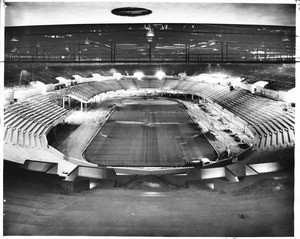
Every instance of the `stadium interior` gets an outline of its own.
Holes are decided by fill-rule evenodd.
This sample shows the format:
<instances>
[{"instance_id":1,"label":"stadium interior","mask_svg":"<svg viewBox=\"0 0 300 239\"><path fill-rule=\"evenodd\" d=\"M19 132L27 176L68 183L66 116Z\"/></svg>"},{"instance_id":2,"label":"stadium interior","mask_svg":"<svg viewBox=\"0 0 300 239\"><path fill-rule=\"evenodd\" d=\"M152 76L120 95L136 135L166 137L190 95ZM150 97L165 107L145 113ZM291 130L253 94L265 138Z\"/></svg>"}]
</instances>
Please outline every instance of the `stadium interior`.
<instances>
[{"instance_id":1,"label":"stadium interior","mask_svg":"<svg viewBox=\"0 0 300 239\"><path fill-rule=\"evenodd\" d=\"M294 236L294 192L296 79L296 4L292 0L287 4L254 3L150 2L20 2L1 2L1 12L4 62L0 76L4 83L1 120L3 148L3 235L86 236L220 236L224 237L251 236Z\"/></svg>"}]
</instances>

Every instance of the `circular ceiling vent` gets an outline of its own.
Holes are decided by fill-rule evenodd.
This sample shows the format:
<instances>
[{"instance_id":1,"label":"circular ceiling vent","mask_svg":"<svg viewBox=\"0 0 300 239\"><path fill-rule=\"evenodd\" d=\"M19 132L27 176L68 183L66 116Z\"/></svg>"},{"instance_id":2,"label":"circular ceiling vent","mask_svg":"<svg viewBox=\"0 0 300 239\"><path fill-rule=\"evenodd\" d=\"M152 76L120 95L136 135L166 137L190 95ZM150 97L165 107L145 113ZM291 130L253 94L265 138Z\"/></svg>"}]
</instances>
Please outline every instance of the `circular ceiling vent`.
<instances>
[{"instance_id":1,"label":"circular ceiling vent","mask_svg":"<svg viewBox=\"0 0 300 239\"><path fill-rule=\"evenodd\" d=\"M121 8L116 8L111 11L114 15L123 16L134 17L138 16L142 16L147 15L152 13L152 11L148 9L135 7L123 7Z\"/></svg>"}]
</instances>

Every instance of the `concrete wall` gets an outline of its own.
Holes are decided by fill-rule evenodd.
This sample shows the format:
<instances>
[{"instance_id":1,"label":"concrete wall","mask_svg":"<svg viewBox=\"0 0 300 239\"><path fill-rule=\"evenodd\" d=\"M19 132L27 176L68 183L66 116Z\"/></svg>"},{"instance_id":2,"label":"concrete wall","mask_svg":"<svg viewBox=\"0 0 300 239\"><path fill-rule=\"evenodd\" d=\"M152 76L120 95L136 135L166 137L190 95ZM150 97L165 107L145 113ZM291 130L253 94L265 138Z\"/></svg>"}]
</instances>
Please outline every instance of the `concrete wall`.
<instances>
[{"instance_id":1,"label":"concrete wall","mask_svg":"<svg viewBox=\"0 0 300 239\"><path fill-rule=\"evenodd\" d=\"M239 87L246 90L251 91L249 92L254 93L255 86L251 84L246 83L242 83L241 81L241 83L237 85Z\"/></svg>"},{"instance_id":2,"label":"concrete wall","mask_svg":"<svg viewBox=\"0 0 300 239\"><path fill-rule=\"evenodd\" d=\"M291 90L286 92L287 91L277 91L269 89L266 89L262 87L258 86L255 88L257 89L257 93L259 93L263 95L271 98L277 100L279 100L291 103L295 103L296 101L297 94L294 91L294 89Z\"/></svg>"},{"instance_id":3,"label":"concrete wall","mask_svg":"<svg viewBox=\"0 0 300 239\"><path fill-rule=\"evenodd\" d=\"M44 86L42 90L43 95L44 94L48 92L54 91L55 88L55 84L48 84L44 85Z\"/></svg>"},{"instance_id":4,"label":"concrete wall","mask_svg":"<svg viewBox=\"0 0 300 239\"><path fill-rule=\"evenodd\" d=\"M249 168L250 167L254 170L259 173L266 173L278 171L283 168L282 167L279 163L280 162L271 162L269 163L265 163L253 164L249 164Z\"/></svg>"},{"instance_id":5,"label":"concrete wall","mask_svg":"<svg viewBox=\"0 0 300 239\"><path fill-rule=\"evenodd\" d=\"M281 94L283 93L279 91L269 90L271 89L266 89L260 86L257 86L257 93L259 93L266 96L270 97L277 100L281 100L279 99L283 96Z\"/></svg>"},{"instance_id":6,"label":"concrete wall","mask_svg":"<svg viewBox=\"0 0 300 239\"><path fill-rule=\"evenodd\" d=\"M15 99L22 99L32 96L37 95L42 93L42 88L33 88L35 89L21 90L15 91L14 94Z\"/></svg>"}]
</instances>

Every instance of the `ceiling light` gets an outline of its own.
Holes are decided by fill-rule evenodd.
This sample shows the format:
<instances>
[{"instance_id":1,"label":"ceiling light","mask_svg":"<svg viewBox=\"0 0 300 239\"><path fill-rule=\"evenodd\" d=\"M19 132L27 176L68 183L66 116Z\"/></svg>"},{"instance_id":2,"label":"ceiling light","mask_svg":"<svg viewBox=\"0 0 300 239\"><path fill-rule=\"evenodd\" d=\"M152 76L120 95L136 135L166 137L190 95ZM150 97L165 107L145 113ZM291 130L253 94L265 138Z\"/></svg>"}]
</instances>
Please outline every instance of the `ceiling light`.
<instances>
[{"instance_id":1,"label":"ceiling light","mask_svg":"<svg viewBox=\"0 0 300 239\"><path fill-rule=\"evenodd\" d=\"M15 46L11 51L12 53L13 51L13 53L17 51L17 48Z\"/></svg>"},{"instance_id":2,"label":"ceiling light","mask_svg":"<svg viewBox=\"0 0 300 239\"><path fill-rule=\"evenodd\" d=\"M216 41L214 40L210 40L209 42L211 43L209 45L211 46L216 45Z\"/></svg>"},{"instance_id":3,"label":"ceiling light","mask_svg":"<svg viewBox=\"0 0 300 239\"><path fill-rule=\"evenodd\" d=\"M15 32L13 37L12 37L10 41L14 42L18 42L19 41L17 37L15 36Z\"/></svg>"},{"instance_id":4,"label":"ceiling light","mask_svg":"<svg viewBox=\"0 0 300 239\"><path fill-rule=\"evenodd\" d=\"M266 52L259 50L257 51L256 49L255 51L251 51L251 54L264 54Z\"/></svg>"},{"instance_id":5,"label":"ceiling light","mask_svg":"<svg viewBox=\"0 0 300 239\"><path fill-rule=\"evenodd\" d=\"M65 51L67 51L68 53L69 49L67 45L66 44Z\"/></svg>"},{"instance_id":6,"label":"ceiling light","mask_svg":"<svg viewBox=\"0 0 300 239\"><path fill-rule=\"evenodd\" d=\"M84 43L87 45L91 44L90 43L90 41L87 37Z\"/></svg>"},{"instance_id":7,"label":"ceiling light","mask_svg":"<svg viewBox=\"0 0 300 239\"><path fill-rule=\"evenodd\" d=\"M147 31L146 36L149 37L154 37L155 36L153 30L152 31L151 29Z\"/></svg>"},{"instance_id":8,"label":"ceiling light","mask_svg":"<svg viewBox=\"0 0 300 239\"><path fill-rule=\"evenodd\" d=\"M39 42L39 40L36 45L37 48L40 48L41 46Z\"/></svg>"},{"instance_id":9,"label":"ceiling light","mask_svg":"<svg viewBox=\"0 0 300 239\"><path fill-rule=\"evenodd\" d=\"M207 45L203 45L200 47L204 48L208 46Z\"/></svg>"},{"instance_id":10,"label":"ceiling light","mask_svg":"<svg viewBox=\"0 0 300 239\"><path fill-rule=\"evenodd\" d=\"M289 42L290 40L288 36L284 36L282 39L283 42Z\"/></svg>"},{"instance_id":11,"label":"ceiling light","mask_svg":"<svg viewBox=\"0 0 300 239\"><path fill-rule=\"evenodd\" d=\"M165 73L162 71L160 70L156 72L156 77L160 80L161 80L165 77Z\"/></svg>"},{"instance_id":12,"label":"ceiling light","mask_svg":"<svg viewBox=\"0 0 300 239\"><path fill-rule=\"evenodd\" d=\"M137 78L139 80L140 80L144 77L144 73L139 71L136 72L132 75Z\"/></svg>"},{"instance_id":13,"label":"ceiling light","mask_svg":"<svg viewBox=\"0 0 300 239\"><path fill-rule=\"evenodd\" d=\"M216 48L214 48L213 51L220 51Z\"/></svg>"},{"instance_id":14,"label":"ceiling light","mask_svg":"<svg viewBox=\"0 0 300 239\"><path fill-rule=\"evenodd\" d=\"M115 78L116 76L116 80L120 80L122 78L122 74L118 72L114 72L113 75Z\"/></svg>"}]
</instances>

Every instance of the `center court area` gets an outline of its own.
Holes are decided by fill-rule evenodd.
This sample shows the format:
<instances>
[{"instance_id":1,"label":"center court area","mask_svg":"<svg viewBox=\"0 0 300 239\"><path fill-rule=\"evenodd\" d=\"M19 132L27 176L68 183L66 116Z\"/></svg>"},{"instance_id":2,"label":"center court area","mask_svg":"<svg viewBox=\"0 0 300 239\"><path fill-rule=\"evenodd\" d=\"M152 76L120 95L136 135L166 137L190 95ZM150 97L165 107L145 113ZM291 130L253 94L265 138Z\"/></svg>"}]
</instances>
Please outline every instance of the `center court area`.
<instances>
[{"instance_id":1,"label":"center court area","mask_svg":"<svg viewBox=\"0 0 300 239\"><path fill-rule=\"evenodd\" d=\"M169 167L184 166L186 161L190 161L203 158L207 158L211 160L215 160L217 155L213 148L182 106L178 102L169 100L150 100L136 99L123 101L116 109L100 130L97 133L84 152L84 156L87 161L103 166L143 167Z\"/></svg>"}]
</instances>

